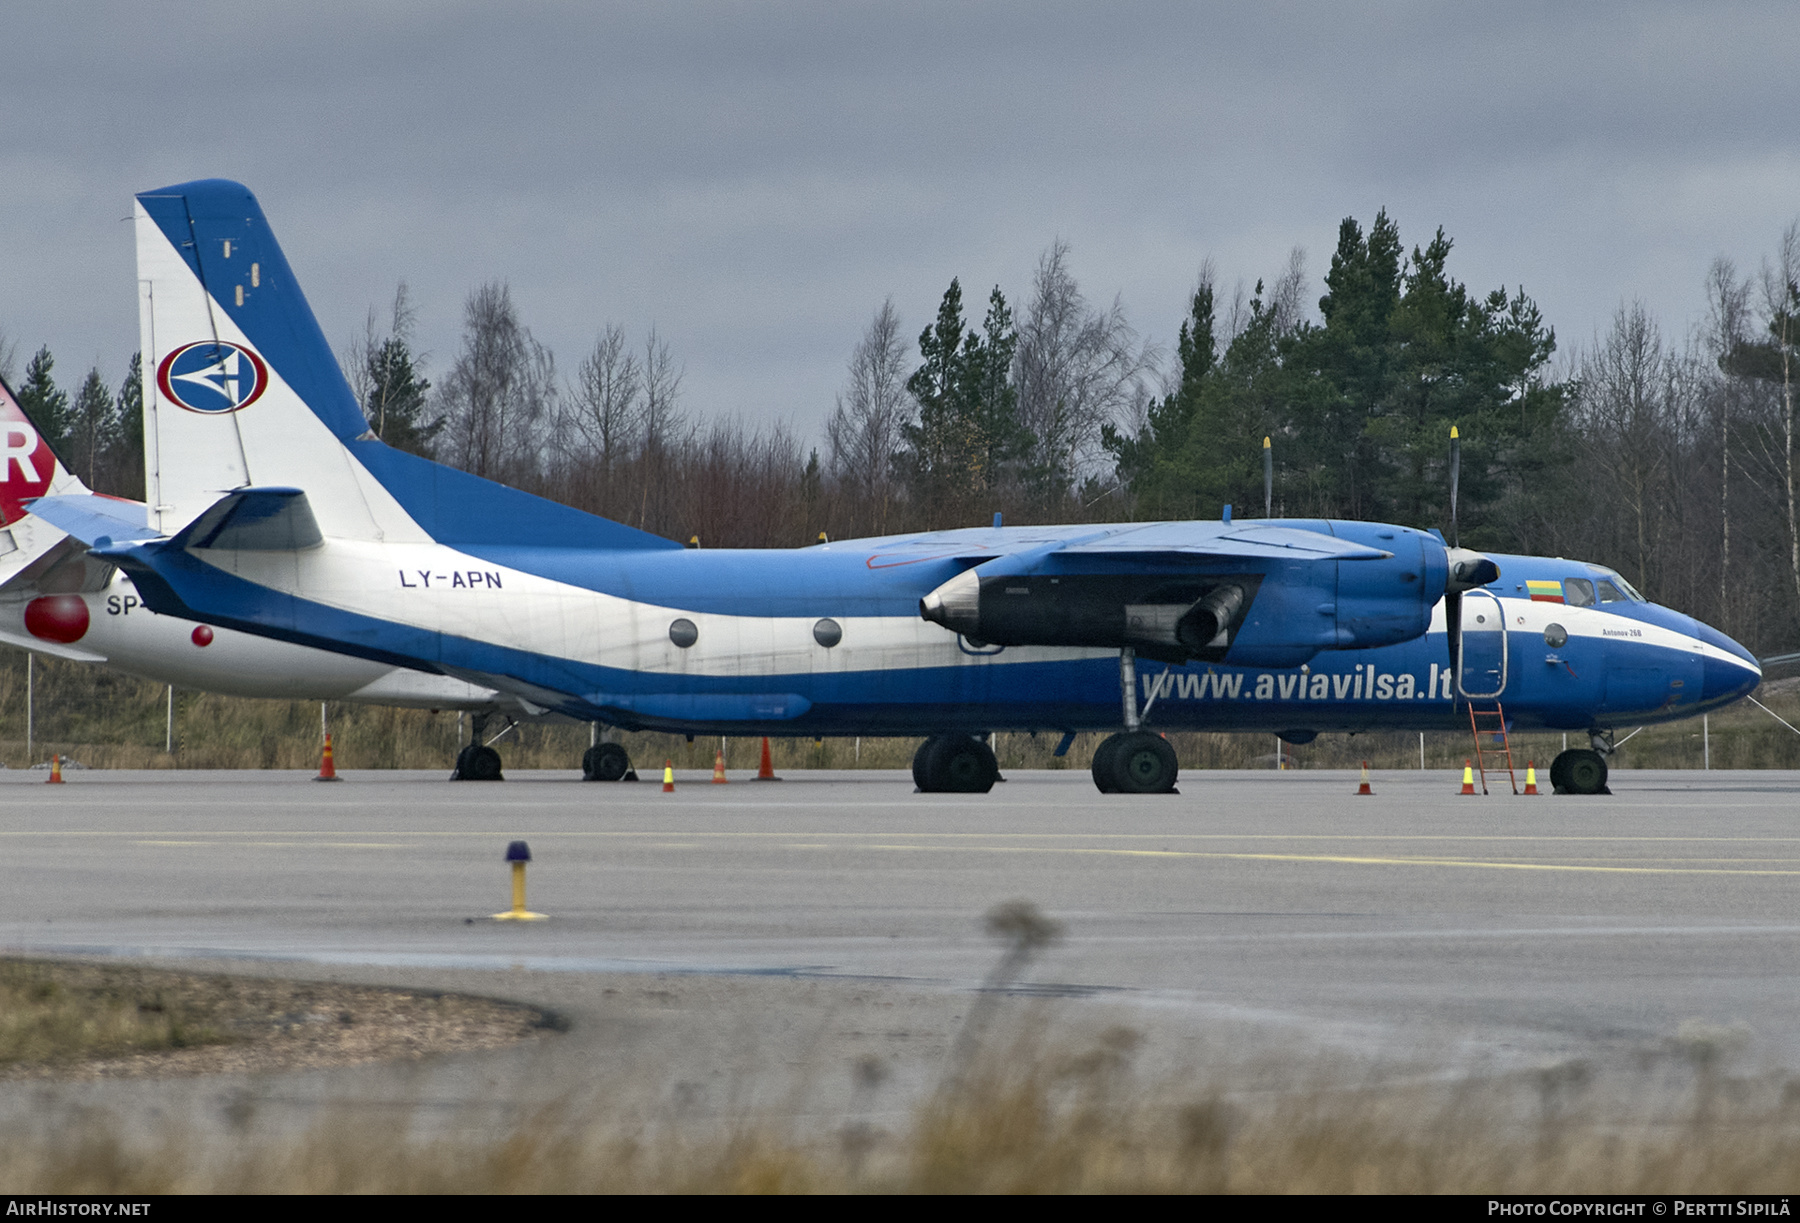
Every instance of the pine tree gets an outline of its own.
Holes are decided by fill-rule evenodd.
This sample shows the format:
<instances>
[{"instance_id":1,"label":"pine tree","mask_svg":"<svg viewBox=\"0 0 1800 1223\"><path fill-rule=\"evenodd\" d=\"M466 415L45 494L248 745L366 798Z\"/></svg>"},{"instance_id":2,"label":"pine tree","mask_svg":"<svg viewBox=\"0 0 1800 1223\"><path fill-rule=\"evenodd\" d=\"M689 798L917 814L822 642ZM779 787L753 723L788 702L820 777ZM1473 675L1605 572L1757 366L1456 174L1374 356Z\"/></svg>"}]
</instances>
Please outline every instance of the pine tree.
<instances>
[{"instance_id":1,"label":"pine tree","mask_svg":"<svg viewBox=\"0 0 1800 1223\"><path fill-rule=\"evenodd\" d=\"M1009 307L998 286L992 292L981 332L964 326L960 282L954 279L941 302L936 321L919 338L922 363L905 385L920 406L918 419L902 428L907 447L904 460L913 496L948 517L962 515L967 499L999 489L1007 466L1022 450L1011 367L1018 339Z\"/></svg>"},{"instance_id":2,"label":"pine tree","mask_svg":"<svg viewBox=\"0 0 1800 1223\"><path fill-rule=\"evenodd\" d=\"M369 390L363 411L376 435L395 448L430 457L434 439L446 424L443 415L427 421L429 381L420 375L408 345L402 336L390 335L368 352L366 368Z\"/></svg>"},{"instance_id":3,"label":"pine tree","mask_svg":"<svg viewBox=\"0 0 1800 1223\"><path fill-rule=\"evenodd\" d=\"M113 447L117 424L111 392L102 379L98 367L93 367L87 374L67 415L68 427L65 454L72 470L92 487L96 486L103 456Z\"/></svg>"},{"instance_id":4,"label":"pine tree","mask_svg":"<svg viewBox=\"0 0 1800 1223\"><path fill-rule=\"evenodd\" d=\"M142 499L145 491L144 455L143 384L142 354L133 353L126 375L115 396L112 415L114 423L108 448L103 459L104 477L95 489L134 499Z\"/></svg>"},{"instance_id":5,"label":"pine tree","mask_svg":"<svg viewBox=\"0 0 1800 1223\"><path fill-rule=\"evenodd\" d=\"M41 435L59 455L65 452L70 428L67 393L57 388L52 377L54 359L46 346L39 349L28 364L25 380L16 393L18 402Z\"/></svg>"}]
</instances>

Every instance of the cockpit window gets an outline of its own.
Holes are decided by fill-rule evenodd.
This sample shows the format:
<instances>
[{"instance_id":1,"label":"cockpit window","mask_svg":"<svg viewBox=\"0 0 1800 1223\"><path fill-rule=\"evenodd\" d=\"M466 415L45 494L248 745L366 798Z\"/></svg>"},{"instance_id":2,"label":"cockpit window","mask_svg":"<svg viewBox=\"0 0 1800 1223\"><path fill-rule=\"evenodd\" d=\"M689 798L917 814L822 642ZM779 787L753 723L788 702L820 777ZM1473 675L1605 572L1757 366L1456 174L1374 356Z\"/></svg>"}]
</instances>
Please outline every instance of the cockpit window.
<instances>
[{"instance_id":1,"label":"cockpit window","mask_svg":"<svg viewBox=\"0 0 1800 1223\"><path fill-rule=\"evenodd\" d=\"M1587 579L1570 577L1563 580L1565 601L1568 605L1582 607L1593 606L1596 600L1593 582Z\"/></svg>"},{"instance_id":2,"label":"cockpit window","mask_svg":"<svg viewBox=\"0 0 1800 1223\"><path fill-rule=\"evenodd\" d=\"M1620 575L1613 573L1610 580L1633 601L1642 603L1648 601Z\"/></svg>"},{"instance_id":3,"label":"cockpit window","mask_svg":"<svg viewBox=\"0 0 1800 1223\"><path fill-rule=\"evenodd\" d=\"M1602 579L1596 583L1600 603L1621 602L1628 601L1626 596L1609 580Z\"/></svg>"}]
</instances>

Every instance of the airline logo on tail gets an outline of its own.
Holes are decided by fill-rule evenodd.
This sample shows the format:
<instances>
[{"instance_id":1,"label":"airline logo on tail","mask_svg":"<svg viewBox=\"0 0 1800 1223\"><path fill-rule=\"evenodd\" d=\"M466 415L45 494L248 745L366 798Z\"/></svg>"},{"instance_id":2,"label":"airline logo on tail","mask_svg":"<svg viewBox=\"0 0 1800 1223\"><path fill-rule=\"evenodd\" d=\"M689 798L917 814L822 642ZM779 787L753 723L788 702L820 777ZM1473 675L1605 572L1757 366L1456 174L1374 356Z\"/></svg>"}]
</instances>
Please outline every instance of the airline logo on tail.
<instances>
[{"instance_id":1,"label":"airline logo on tail","mask_svg":"<svg viewBox=\"0 0 1800 1223\"><path fill-rule=\"evenodd\" d=\"M56 459L49 445L40 436L10 393L0 384L0 524L15 522L27 513L25 503L47 494L56 471Z\"/></svg>"},{"instance_id":2,"label":"airline logo on tail","mask_svg":"<svg viewBox=\"0 0 1800 1223\"><path fill-rule=\"evenodd\" d=\"M162 360L157 373L158 386L163 396L188 411L212 415L232 413L250 405L263 393L269 382L268 369L261 357L248 347L225 341L206 340L179 346Z\"/></svg>"}]
</instances>

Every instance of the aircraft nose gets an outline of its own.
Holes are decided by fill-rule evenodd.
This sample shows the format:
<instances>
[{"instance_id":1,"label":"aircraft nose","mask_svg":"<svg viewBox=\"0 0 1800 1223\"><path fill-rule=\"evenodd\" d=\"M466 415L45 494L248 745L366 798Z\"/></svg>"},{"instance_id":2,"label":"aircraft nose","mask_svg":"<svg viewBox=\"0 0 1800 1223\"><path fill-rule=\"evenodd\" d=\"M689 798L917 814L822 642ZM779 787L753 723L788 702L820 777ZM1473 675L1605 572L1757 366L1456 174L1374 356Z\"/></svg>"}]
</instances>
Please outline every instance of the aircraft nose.
<instances>
[{"instance_id":1,"label":"aircraft nose","mask_svg":"<svg viewBox=\"0 0 1800 1223\"><path fill-rule=\"evenodd\" d=\"M1696 620L1693 634L1711 648L1703 659L1702 702L1707 703L1722 703L1746 695L1757 687L1763 677L1760 666L1748 650L1724 634Z\"/></svg>"}]
</instances>

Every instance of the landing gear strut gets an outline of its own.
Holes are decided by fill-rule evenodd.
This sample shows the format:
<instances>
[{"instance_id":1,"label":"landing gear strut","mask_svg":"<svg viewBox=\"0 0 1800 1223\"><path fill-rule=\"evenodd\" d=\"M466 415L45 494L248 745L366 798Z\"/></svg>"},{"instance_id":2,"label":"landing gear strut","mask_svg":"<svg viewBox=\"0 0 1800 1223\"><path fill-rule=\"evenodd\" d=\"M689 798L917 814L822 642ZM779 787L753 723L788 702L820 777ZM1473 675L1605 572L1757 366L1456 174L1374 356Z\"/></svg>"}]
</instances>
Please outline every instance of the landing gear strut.
<instances>
[{"instance_id":1,"label":"landing gear strut","mask_svg":"<svg viewBox=\"0 0 1800 1223\"><path fill-rule=\"evenodd\" d=\"M472 741L459 752L450 780L455 781L503 781L501 758L497 751L482 742L488 718L486 713L475 713L471 715Z\"/></svg>"},{"instance_id":2,"label":"landing gear strut","mask_svg":"<svg viewBox=\"0 0 1800 1223\"><path fill-rule=\"evenodd\" d=\"M1615 750L1610 730L1590 732L1591 749L1569 749L1556 756L1551 764L1550 777L1555 793L1584 795L1611 794L1607 781L1609 772L1606 758Z\"/></svg>"},{"instance_id":3,"label":"landing gear strut","mask_svg":"<svg viewBox=\"0 0 1800 1223\"><path fill-rule=\"evenodd\" d=\"M1142 730L1142 718L1137 705L1137 681L1134 649L1127 647L1120 651L1120 679L1124 732L1112 735L1101 742L1094 755L1091 770L1096 787L1103 793L1174 793L1178 772L1178 762L1174 751L1163 737Z\"/></svg>"},{"instance_id":4,"label":"landing gear strut","mask_svg":"<svg viewBox=\"0 0 1800 1223\"><path fill-rule=\"evenodd\" d=\"M915 754L912 769L916 786L920 792L987 793L998 779L998 767L993 752L983 740L967 734L941 734L926 739Z\"/></svg>"}]
</instances>

